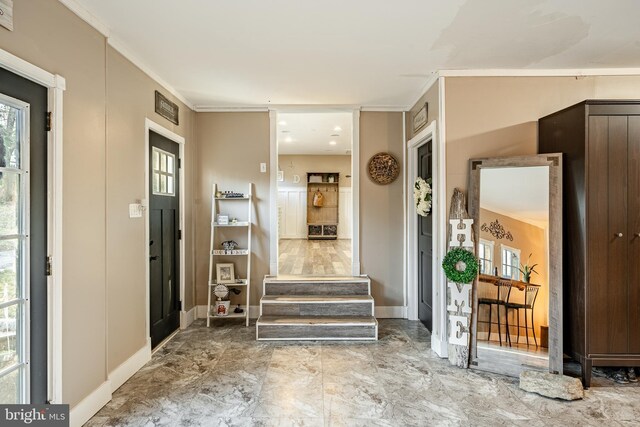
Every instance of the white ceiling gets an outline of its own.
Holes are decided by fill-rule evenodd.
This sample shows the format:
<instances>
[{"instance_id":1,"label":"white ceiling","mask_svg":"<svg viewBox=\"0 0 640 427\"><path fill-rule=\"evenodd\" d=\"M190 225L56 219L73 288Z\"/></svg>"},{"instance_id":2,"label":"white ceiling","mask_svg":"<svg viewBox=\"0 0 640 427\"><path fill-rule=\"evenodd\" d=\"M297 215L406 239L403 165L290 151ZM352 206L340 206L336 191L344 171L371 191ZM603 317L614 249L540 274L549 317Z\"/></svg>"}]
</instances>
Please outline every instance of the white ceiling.
<instances>
[{"instance_id":1,"label":"white ceiling","mask_svg":"<svg viewBox=\"0 0 640 427\"><path fill-rule=\"evenodd\" d=\"M540 167L504 168L482 168L480 175L480 207L485 209L526 222L543 228L548 224L549 206L549 167Z\"/></svg>"},{"instance_id":2,"label":"white ceiling","mask_svg":"<svg viewBox=\"0 0 640 427\"><path fill-rule=\"evenodd\" d=\"M320 1L272 0L212 1L192 0L59 0L68 3L77 2L108 28L113 43L128 52L197 107L250 106L297 104L359 105L367 107L406 107L420 95L430 75L436 70L506 68L520 69L640 67L640 0L401 0L326 0Z\"/></svg>"},{"instance_id":3,"label":"white ceiling","mask_svg":"<svg viewBox=\"0 0 640 427\"><path fill-rule=\"evenodd\" d=\"M278 154L320 155L343 155L350 154L352 135L352 113L279 113L277 117L278 122L277 129ZM334 141L335 145L330 143Z\"/></svg>"}]
</instances>

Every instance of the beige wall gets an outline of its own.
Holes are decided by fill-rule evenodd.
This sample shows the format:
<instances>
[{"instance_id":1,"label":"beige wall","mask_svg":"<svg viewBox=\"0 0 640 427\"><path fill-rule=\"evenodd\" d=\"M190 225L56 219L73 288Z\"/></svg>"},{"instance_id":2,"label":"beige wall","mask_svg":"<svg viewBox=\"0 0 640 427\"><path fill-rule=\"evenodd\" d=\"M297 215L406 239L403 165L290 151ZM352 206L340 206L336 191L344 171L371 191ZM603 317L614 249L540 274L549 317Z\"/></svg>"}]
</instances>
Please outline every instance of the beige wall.
<instances>
[{"instance_id":1,"label":"beige wall","mask_svg":"<svg viewBox=\"0 0 640 427\"><path fill-rule=\"evenodd\" d=\"M401 176L390 185L378 185L369 178L367 168L368 160L377 152L388 152L401 162L403 157L402 113L390 112L362 112L360 118L360 242L362 272L369 275L372 281L372 293L378 306L400 306L404 305L403 286L403 185Z\"/></svg>"},{"instance_id":2,"label":"beige wall","mask_svg":"<svg viewBox=\"0 0 640 427\"><path fill-rule=\"evenodd\" d=\"M537 153L537 119L586 99L607 98L640 99L640 77L609 77L450 77L445 78L446 92L446 132L447 182L448 201L456 187L466 189L468 178L468 159L483 157L526 155Z\"/></svg>"},{"instance_id":3,"label":"beige wall","mask_svg":"<svg viewBox=\"0 0 640 427\"><path fill-rule=\"evenodd\" d=\"M534 312L534 319L536 327L536 334L539 338L540 325L548 325L548 242L545 230L541 228L519 220L481 208L479 226L498 220L503 227L513 235L513 241L505 239L497 239L488 232L480 231L480 238L494 242L494 250L493 255L494 267L498 267L499 274L501 274L501 244L521 251L519 263L526 264L530 253L532 254L530 264L538 264L535 269L539 273L531 275L531 283L537 284L541 286L536 300ZM496 298L496 286L489 284L481 284L478 293L478 297L485 297ZM511 292L510 302L524 303L524 293L514 288ZM488 306L483 306L480 310L479 319L488 319ZM488 324L478 323L479 332L488 330ZM510 324L515 324L515 314L511 313ZM493 320L497 320L494 306ZM497 333L497 325L491 330ZM513 328L512 332L517 334L517 330ZM522 336L525 329L521 329ZM495 340L499 339L496 333ZM521 317L521 323L525 319Z\"/></svg>"},{"instance_id":4,"label":"beige wall","mask_svg":"<svg viewBox=\"0 0 640 427\"><path fill-rule=\"evenodd\" d=\"M306 188L307 172L339 172L339 187L351 187L351 155L280 155L278 158L279 166L279 170L284 171L284 182L279 182L278 185L284 187L295 187ZM300 182L297 184L293 183L293 175L296 174L300 176Z\"/></svg>"},{"instance_id":5,"label":"beige wall","mask_svg":"<svg viewBox=\"0 0 640 427\"><path fill-rule=\"evenodd\" d=\"M171 98L166 91L119 53L107 46L107 173L106 186L107 192L106 257L108 340L108 371L113 370L146 344L146 283L145 272L148 261L145 257L145 250L148 244L145 238L144 218L132 219L128 217L128 204L137 202L145 197L145 117L178 134L185 138L183 166L185 182L184 236L185 246L185 310L194 307L193 270L193 242L194 236L192 208L195 167L194 161L196 144L193 135L193 125L195 114L183 104L173 98L180 108L179 127L154 112L154 93L156 89Z\"/></svg>"},{"instance_id":6,"label":"beige wall","mask_svg":"<svg viewBox=\"0 0 640 427\"><path fill-rule=\"evenodd\" d=\"M68 87L64 94L63 237L63 401L73 406L92 392L107 379L108 372L141 348L145 342L144 226L142 219L128 219L128 204L144 197L144 117L148 116L190 139L193 113L180 103L183 114L182 126L173 128L163 119L153 113L153 89L158 87L153 81L109 48L104 37L57 1L47 0L14 1L14 32L0 28L0 48L48 71L64 76ZM187 164L192 153L187 149ZM192 297L187 291L187 302Z\"/></svg>"},{"instance_id":7,"label":"beige wall","mask_svg":"<svg viewBox=\"0 0 640 427\"><path fill-rule=\"evenodd\" d=\"M260 173L259 164L263 162L269 164L270 153L269 124L269 113L197 113L195 123L198 152L196 162L198 180L196 190L196 290L196 300L198 305L207 305L207 279L209 264L209 250L211 225L211 190L214 182L223 190L246 192L250 182L254 183L254 221L252 244L252 278L251 305L258 305L262 290L262 278L269 273L269 173ZM238 243L242 244L240 230L229 231L229 237L239 236ZM246 217L243 211L237 214L224 207L233 215L239 218Z\"/></svg>"}]
</instances>

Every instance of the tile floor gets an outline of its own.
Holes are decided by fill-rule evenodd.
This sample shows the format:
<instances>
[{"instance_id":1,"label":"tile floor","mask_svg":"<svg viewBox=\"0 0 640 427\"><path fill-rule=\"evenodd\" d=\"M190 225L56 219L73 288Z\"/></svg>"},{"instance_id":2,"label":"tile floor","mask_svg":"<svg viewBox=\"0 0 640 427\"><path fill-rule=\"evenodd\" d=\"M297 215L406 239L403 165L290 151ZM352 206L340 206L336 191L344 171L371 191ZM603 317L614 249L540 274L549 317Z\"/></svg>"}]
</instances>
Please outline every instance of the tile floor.
<instances>
[{"instance_id":1,"label":"tile floor","mask_svg":"<svg viewBox=\"0 0 640 427\"><path fill-rule=\"evenodd\" d=\"M611 381L596 376L583 401L563 402L523 392L517 387L517 379L453 367L430 351L430 334L420 323L384 318L380 323L379 342L256 342L254 326L246 328L236 320L216 324L208 330L201 319L179 334L155 354L150 362L114 393L113 400L88 422L88 426L429 426L631 426L640 424L640 386L614 386Z\"/></svg>"}]
</instances>

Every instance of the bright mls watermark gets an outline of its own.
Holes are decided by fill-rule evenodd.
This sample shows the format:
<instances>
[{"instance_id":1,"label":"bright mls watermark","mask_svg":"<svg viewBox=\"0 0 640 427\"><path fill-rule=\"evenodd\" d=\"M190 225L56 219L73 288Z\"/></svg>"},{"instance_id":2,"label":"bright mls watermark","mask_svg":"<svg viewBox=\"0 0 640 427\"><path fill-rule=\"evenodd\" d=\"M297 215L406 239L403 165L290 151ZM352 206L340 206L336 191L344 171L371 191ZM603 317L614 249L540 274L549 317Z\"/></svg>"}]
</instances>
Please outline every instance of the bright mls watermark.
<instances>
[{"instance_id":1,"label":"bright mls watermark","mask_svg":"<svg viewBox=\"0 0 640 427\"><path fill-rule=\"evenodd\" d=\"M54 405L0 405L0 426L6 427L23 426L60 427L69 427L69 405L63 404L56 404Z\"/></svg>"}]
</instances>

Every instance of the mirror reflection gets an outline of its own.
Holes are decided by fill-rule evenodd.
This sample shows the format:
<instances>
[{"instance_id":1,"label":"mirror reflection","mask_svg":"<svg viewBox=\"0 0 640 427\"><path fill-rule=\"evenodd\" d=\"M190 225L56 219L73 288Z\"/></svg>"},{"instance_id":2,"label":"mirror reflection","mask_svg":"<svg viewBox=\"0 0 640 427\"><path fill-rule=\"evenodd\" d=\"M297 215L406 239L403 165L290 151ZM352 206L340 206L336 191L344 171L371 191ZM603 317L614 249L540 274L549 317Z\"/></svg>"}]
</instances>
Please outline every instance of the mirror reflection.
<instances>
[{"instance_id":1,"label":"mirror reflection","mask_svg":"<svg viewBox=\"0 0 640 427\"><path fill-rule=\"evenodd\" d=\"M520 167L482 168L480 172L478 259L481 263L477 289L477 357L508 357L514 362L527 366L548 367L549 285L549 166L529 166Z\"/></svg>"}]
</instances>

